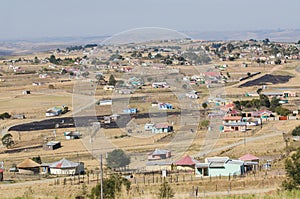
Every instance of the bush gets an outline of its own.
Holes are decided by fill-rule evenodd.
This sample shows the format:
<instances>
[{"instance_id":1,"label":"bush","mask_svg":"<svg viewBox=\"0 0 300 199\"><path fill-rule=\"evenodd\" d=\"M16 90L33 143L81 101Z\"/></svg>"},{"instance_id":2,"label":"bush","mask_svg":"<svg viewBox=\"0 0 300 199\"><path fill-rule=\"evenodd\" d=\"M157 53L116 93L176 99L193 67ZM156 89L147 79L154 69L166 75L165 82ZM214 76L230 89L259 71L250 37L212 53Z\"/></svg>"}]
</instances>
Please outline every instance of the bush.
<instances>
[{"instance_id":1,"label":"bush","mask_svg":"<svg viewBox=\"0 0 300 199\"><path fill-rule=\"evenodd\" d=\"M107 158L107 163L108 167L113 168L118 168L126 166L130 163L130 157L121 149L116 149L111 152L108 153Z\"/></svg>"},{"instance_id":2,"label":"bush","mask_svg":"<svg viewBox=\"0 0 300 199\"><path fill-rule=\"evenodd\" d=\"M294 129L293 128L292 135L295 136L300 136L300 125L298 126Z\"/></svg>"},{"instance_id":3,"label":"bush","mask_svg":"<svg viewBox=\"0 0 300 199\"><path fill-rule=\"evenodd\" d=\"M9 113L5 112L5 113L0 114L0 119L7 119L11 118L11 115Z\"/></svg>"}]
</instances>

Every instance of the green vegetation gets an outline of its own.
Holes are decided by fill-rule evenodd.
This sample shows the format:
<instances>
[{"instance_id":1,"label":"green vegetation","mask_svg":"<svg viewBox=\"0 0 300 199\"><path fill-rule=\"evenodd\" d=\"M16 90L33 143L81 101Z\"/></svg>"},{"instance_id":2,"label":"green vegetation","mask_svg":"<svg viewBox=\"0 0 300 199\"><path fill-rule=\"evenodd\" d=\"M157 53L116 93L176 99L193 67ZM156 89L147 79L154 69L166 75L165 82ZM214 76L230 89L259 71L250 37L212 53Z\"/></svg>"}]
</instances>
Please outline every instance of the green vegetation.
<instances>
[{"instance_id":1,"label":"green vegetation","mask_svg":"<svg viewBox=\"0 0 300 199\"><path fill-rule=\"evenodd\" d=\"M161 199L167 199L174 198L174 193L172 189L166 180L164 179L163 183L161 185L159 190L158 197Z\"/></svg>"},{"instance_id":2,"label":"green vegetation","mask_svg":"<svg viewBox=\"0 0 300 199\"><path fill-rule=\"evenodd\" d=\"M123 187L125 188L127 192L131 189L130 188L131 185L130 181L125 178L124 178L118 174L113 174L115 175L111 175L108 179L104 179L103 182L103 197L106 199L111 199L118 198L118 197L121 192ZM101 186L102 185L98 184L96 186L92 188L91 193L88 197L91 199L93 199L100 198L101 192Z\"/></svg>"},{"instance_id":3,"label":"green vegetation","mask_svg":"<svg viewBox=\"0 0 300 199\"><path fill-rule=\"evenodd\" d=\"M113 168L117 168L124 167L128 165L129 165L130 161L130 157L121 149L116 149L111 152L108 153L106 158L108 167Z\"/></svg>"},{"instance_id":4,"label":"green vegetation","mask_svg":"<svg viewBox=\"0 0 300 199\"><path fill-rule=\"evenodd\" d=\"M2 144L7 148L9 148L14 144L13 137L10 133L8 133L4 135L1 140L2 140Z\"/></svg>"},{"instance_id":5,"label":"green vegetation","mask_svg":"<svg viewBox=\"0 0 300 199\"><path fill-rule=\"evenodd\" d=\"M270 101L268 97L262 94L260 94L259 97L259 99L246 100L240 101L234 101L235 108L239 110L242 110L242 108L250 108L261 109L263 106L271 111L275 112L279 115L284 116L291 114L291 112L289 109L283 108L281 104L279 102L280 100L274 97L273 97L271 101ZM261 92L259 89L257 91L258 93Z\"/></svg>"},{"instance_id":6,"label":"green vegetation","mask_svg":"<svg viewBox=\"0 0 300 199\"><path fill-rule=\"evenodd\" d=\"M112 74L111 76L110 74L108 85L110 85L115 86L117 82Z\"/></svg>"},{"instance_id":7,"label":"green vegetation","mask_svg":"<svg viewBox=\"0 0 300 199\"><path fill-rule=\"evenodd\" d=\"M283 183L282 186L285 188L283 189L290 190L297 189L297 191L300 187L300 148L298 148L296 152L291 157L286 159L285 163L285 167L287 178Z\"/></svg>"},{"instance_id":8,"label":"green vegetation","mask_svg":"<svg viewBox=\"0 0 300 199\"><path fill-rule=\"evenodd\" d=\"M5 113L0 114L0 119L7 119L11 118L11 115L9 113L5 112Z\"/></svg>"},{"instance_id":9,"label":"green vegetation","mask_svg":"<svg viewBox=\"0 0 300 199\"><path fill-rule=\"evenodd\" d=\"M295 136L300 136L300 125L298 126L294 129L293 128L292 135Z\"/></svg>"},{"instance_id":10,"label":"green vegetation","mask_svg":"<svg viewBox=\"0 0 300 199\"><path fill-rule=\"evenodd\" d=\"M35 156L37 157L34 157L31 159L39 164L42 164L42 161L40 156Z\"/></svg>"}]
</instances>

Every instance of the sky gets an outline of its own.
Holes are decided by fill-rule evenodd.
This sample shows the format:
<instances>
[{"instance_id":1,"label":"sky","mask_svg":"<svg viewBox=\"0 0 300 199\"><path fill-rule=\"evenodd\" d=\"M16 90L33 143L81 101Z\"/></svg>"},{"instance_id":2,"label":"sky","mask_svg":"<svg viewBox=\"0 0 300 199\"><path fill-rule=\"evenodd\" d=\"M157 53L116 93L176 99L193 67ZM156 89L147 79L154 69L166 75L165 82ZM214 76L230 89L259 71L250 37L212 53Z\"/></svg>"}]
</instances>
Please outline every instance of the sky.
<instances>
[{"instance_id":1,"label":"sky","mask_svg":"<svg viewBox=\"0 0 300 199\"><path fill-rule=\"evenodd\" d=\"M300 0L187 0L25 0L1 0L0 23L0 40L35 38L83 36L81 37L111 35L130 29L145 27L159 27L172 29L180 31L197 31L201 32L216 31L233 31L256 30L283 29L300 29L299 16Z\"/></svg>"}]
</instances>

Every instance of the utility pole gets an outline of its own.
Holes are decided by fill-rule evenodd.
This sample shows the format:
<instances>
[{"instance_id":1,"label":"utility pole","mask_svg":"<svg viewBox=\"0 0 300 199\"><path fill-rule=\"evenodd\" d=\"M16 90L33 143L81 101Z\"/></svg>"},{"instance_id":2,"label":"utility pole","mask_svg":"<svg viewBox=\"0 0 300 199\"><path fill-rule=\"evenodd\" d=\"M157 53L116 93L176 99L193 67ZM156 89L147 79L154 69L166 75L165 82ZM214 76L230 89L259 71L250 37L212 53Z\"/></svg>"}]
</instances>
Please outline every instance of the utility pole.
<instances>
[{"instance_id":1,"label":"utility pole","mask_svg":"<svg viewBox=\"0 0 300 199\"><path fill-rule=\"evenodd\" d=\"M101 185L100 192L100 199L103 199L103 170L102 157L102 153L100 156L100 187Z\"/></svg>"}]
</instances>

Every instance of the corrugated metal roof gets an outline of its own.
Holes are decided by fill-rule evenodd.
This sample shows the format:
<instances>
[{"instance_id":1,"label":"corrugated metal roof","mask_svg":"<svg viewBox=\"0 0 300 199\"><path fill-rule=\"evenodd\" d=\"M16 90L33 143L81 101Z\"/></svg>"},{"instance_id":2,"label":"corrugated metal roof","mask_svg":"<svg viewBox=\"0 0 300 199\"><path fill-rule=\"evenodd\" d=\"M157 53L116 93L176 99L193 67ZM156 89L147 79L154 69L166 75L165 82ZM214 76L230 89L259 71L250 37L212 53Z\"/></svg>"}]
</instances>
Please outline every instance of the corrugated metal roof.
<instances>
[{"instance_id":1,"label":"corrugated metal roof","mask_svg":"<svg viewBox=\"0 0 300 199\"><path fill-rule=\"evenodd\" d=\"M171 151L167 150L156 149L151 153L149 154L152 155L161 155L169 153Z\"/></svg>"},{"instance_id":2,"label":"corrugated metal roof","mask_svg":"<svg viewBox=\"0 0 300 199\"><path fill-rule=\"evenodd\" d=\"M78 166L79 164L80 163L76 163L68 160L64 158L59 161L49 164L49 167L52 168L73 168Z\"/></svg>"},{"instance_id":3,"label":"corrugated metal roof","mask_svg":"<svg viewBox=\"0 0 300 199\"><path fill-rule=\"evenodd\" d=\"M206 162L208 163L215 162L219 162L220 164L220 162L224 163L229 160L229 157L209 157L211 158L206 158Z\"/></svg>"}]
</instances>

